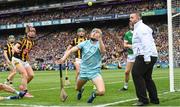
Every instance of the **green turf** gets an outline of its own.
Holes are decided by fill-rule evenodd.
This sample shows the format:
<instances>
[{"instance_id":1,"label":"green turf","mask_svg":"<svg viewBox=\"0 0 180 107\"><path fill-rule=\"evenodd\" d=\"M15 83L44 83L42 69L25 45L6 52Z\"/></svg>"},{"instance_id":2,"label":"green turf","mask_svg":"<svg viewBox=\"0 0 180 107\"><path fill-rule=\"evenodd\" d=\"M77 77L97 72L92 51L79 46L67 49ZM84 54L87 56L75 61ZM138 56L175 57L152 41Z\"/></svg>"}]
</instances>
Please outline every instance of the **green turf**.
<instances>
[{"instance_id":1,"label":"green turf","mask_svg":"<svg viewBox=\"0 0 180 107\"><path fill-rule=\"evenodd\" d=\"M99 105L116 102L125 100L134 99L136 98L134 87L132 80L133 79L130 79L129 86L129 90L125 92L120 92L117 90L123 86L124 76L124 70L104 70L102 73L106 86L106 91L105 96L99 97L97 97L93 103L94 104L86 104L87 100L93 89L92 83L90 81L86 84L82 99L79 101L76 100L75 81L74 83L75 77L75 73L73 72L69 72L69 77L71 84L70 86L66 86L66 88L65 89L69 96L66 102L61 102L59 98L60 87L59 78L59 72L55 71L51 71L35 72L35 77L33 81L29 84L29 91L36 97L32 98L26 98L19 100L4 101L0 101L0 105L13 104L26 104L30 105L59 106L57 105L66 106L73 106L71 105L80 106L92 106ZM180 92L170 93L169 92L169 80L168 69L155 69L153 75L153 77L157 86L158 92L160 98L161 104L159 105L168 106L166 105L176 106L180 106ZM115 104L115 106L129 106L135 102L135 100L131 101L130 101L123 103ZM0 75L0 82L4 82L8 74L7 72L1 72ZM20 83L20 78L19 74L17 74L15 80L15 87L17 88ZM1 92L0 96L6 96L11 95L4 92ZM176 69L176 71L180 71L180 69ZM15 105L18 106L20 105Z\"/></svg>"}]
</instances>

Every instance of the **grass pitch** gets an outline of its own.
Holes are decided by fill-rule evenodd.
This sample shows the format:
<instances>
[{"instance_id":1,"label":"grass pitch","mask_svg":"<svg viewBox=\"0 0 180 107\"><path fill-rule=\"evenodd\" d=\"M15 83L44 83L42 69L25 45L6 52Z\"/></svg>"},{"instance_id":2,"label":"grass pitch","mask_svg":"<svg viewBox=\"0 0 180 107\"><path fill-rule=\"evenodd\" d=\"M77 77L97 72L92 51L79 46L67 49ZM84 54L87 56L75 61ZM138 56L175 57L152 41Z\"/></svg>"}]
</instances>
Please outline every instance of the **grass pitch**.
<instances>
[{"instance_id":1,"label":"grass pitch","mask_svg":"<svg viewBox=\"0 0 180 107\"><path fill-rule=\"evenodd\" d=\"M59 72L57 71L36 71L35 73L35 77L28 87L31 94L35 96L34 98L26 98L18 100L12 100L0 101L0 106L18 106L16 107L25 106L101 106L130 106L134 103L136 102L136 98L135 91L133 83L132 78L130 78L128 91L122 92L118 91L118 89L122 88L124 81L124 70L103 70L102 73L105 82L106 90L105 96L100 97L96 97L96 98L92 104L88 104L86 103L90 95L93 90L93 86L91 81L88 82L85 86L85 90L83 94L82 98L79 102L76 98L77 91L76 93L75 89L75 72L73 71L69 71L69 78L71 83L69 86L65 86L65 89L69 97L68 98L66 102L61 102L59 98L60 89ZM160 104L159 106L180 106L180 92L176 92L172 93L169 92L169 74L168 69L155 69L153 75L157 88L160 100ZM17 90L20 83L20 76L18 73L15 77L14 85ZM8 74L7 72L1 72L0 75L0 82L4 82ZM7 96L12 95L1 91L0 96ZM180 74L180 69L175 69L176 71L176 76ZM157 105L150 104L150 106L157 106ZM65 74L65 72L62 73ZM180 78L180 76L177 77ZM178 80L177 83L178 85ZM179 83L180 85L180 80Z\"/></svg>"}]
</instances>

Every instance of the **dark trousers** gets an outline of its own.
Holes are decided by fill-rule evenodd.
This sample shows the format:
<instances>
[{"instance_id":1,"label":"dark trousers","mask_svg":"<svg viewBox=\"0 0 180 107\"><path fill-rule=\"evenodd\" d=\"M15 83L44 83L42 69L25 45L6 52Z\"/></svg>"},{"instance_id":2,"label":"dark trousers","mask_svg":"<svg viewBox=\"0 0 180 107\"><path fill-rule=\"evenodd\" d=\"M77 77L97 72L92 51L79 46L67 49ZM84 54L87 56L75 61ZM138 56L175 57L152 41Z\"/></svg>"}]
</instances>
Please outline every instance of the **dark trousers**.
<instances>
[{"instance_id":1,"label":"dark trousers","mask_svg":"<svg viewBox=\"0 0 180 107\"><path fill-rule=\"evenodd\" d=\"M148 91L150 100L151 101L153 102L154 101L159 101L157 94L157 90L154 82L152 79L152 75L153 67L157 60L157 57L151 57L151 62L148 64L147 65L144 61L144 57L141 55L136 57L134 65L132 69L132 75L136 91L136 94L140 102L147 103L149 102L149 99L148 101L146 90Z\"/></svg>"}]
</instances>

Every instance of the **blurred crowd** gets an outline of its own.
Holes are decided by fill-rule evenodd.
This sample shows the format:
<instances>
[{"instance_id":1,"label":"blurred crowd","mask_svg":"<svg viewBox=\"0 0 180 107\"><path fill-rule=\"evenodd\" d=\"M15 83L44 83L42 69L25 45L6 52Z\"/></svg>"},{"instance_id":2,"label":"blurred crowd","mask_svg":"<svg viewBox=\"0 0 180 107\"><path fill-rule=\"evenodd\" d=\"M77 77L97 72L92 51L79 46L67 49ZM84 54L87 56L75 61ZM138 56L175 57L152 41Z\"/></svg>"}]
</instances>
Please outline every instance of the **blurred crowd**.
<instances>
[{"instance_id":1,"label":"blurred crowd","mask_svg":"<svg viewBox=\"0 0 180 107\"><path fill-rule=\"evenodd\" d=\"M33 59L32 61L34 61L39 58L44 60L47 63L52 63L57 58L62 57L63 53L72 40L76 37L76 30L73 31L55 32L46 35L37 41L37 45L32 49L31 55ZM125 32L129 30L127 26L121 27L123 26L114 26L116 27L108 28L110 27L105 27L101 28L103 32L103 38L106 48L107 52L106 53L103 57L103 62L104 64L121 63L121 64L126 62L127 51L126 50L123 46L123 37ZM153 35L156 43L159 55L159 59L158 62L161 63L169 63L168 58L168 41L167 26L166 24L158 23L152 23L154 24L149 24L154 31ZM179 33L180 35L180 30L176 29L174 33L174 52L175 54L174 59L178 61L180 60L180 39ZM73 54L70 59L68 60L73 61L74 57ZM91 29L87 29L87 37L90 30Z\"/></svg>"},{"instance_id":2,"label":"blurred crowd","mask_svg":"<svg viewBox=\"0 0 180 107\"><path fill-rule=\"evenodd\" d=\"M16 9L24 9L36 6L43 7L54 4L60 3L61 5L65 5L72 4L76 2L84 2L81 0L42 0L42 1L40 0L36 1L38 0L23 1L19 0L21 1L16 1L2 4L0 7L1 12L2 10L5 11L3 10L8 11L6 10L10 11ZM121 1L123 0L118 0Z\"/></svg>"},{"instance_id":3,"label":"blurred crowd","mask_svg":"<svg viewBox=\"0 0 180 107\"><path fill-rule=\"evenodd\" d=\"M41 12L36 11L36 12L24 14L23 13L15 14L9 16L5 16L1 18L0 19L0 24L9 24L20 23L31 22L42 21L60 19L71 18L75 18L89 16L94 16L112 14L125 14L130 13L135 11L139 11L139 12L151 10L156 9L164 9L166 8L166 4L165 0L155 0L157 1L151 0L153 1L149 0L148 1L144 0L146 1L134 2L130 4L116 4L104 6L96 6L80 8L68 9L62 9L48 10L44 12L41 11Z\"/></svg>"},{"instance_id":4,"label":"blurred crowd","mask_svg":"<svg viewBox=\"0 0 180 107\"><path fill-rule=\"evenodd\" d=\"M35 45L30 53L30 62L35 66L36 66L41 63L41 68L44 69L44 67L52 67L48 65L52 65L56 59L62 57L67 47L70 43L76 36L76 29L72 30L51 32L38 34L38 38L35 43ZM112 27L103 27L101 28L103 32L103 38L106 48L107 52L106 53L103 57L103 64L121 63L121 64L126 62L127 51L126 50L123 46L123 37L125 32L128 31L128 26L116 26ZM161 63L168 63L168 39L167 28L167 24L159 23L152 23L150 24L149 24L154 31L154 34L153 34L158 51L159 55L159 59L158 62ZM180 28L179 30L178 28L174 30L174 58L176 61L180 61ZM69 63L73 66L72 62L74 59L74 55L70 55L72 56L69 59ZM87 38L90 31L91 29L86 29L87 31ZM1 39L1 43L6 43L5 42L5 39ZM2 47L3 45L1 44L1 48L0 52L3 52Z\"/></svg>"},{"instance_id":5,"label":"blurred crowd","mask_svg":"<svg viewBox=\"0 0 180 107\"><path fill-rule=\"evenodd\" d=\"M92 15L104 15L117 13L120 14L130 13L134 11L146 11L155 9L159 9L166 8L166 2L163 0L155 0L157 1L151 0L153 1L144 1L131 3L131 5L127 4L105 6L91 7L80 9L57 10L53 12L51 11L38 13L38 12L32 13L34 14L18 15L9 16L0 19L0 24L20 23L38 21L49 20L80 17ZM76 36L76 29L73 28L68 30L46 30L38 32L38 37L35 43L35 45L30 53L30 61L34 68L39 69L54 69L54 61L58 58L62 57L63 54L70 43ZM117 63L122 64L126 62L127 50L123 46L123 37L125 32L129 30L127 25L116 24L112 26L107 25L103 24L101 28L103 32L103 38L106 48L107 52L103 57L103 64L110 64ZM167 25L165 21L156 23L155 21L146 23L154 30L153 35L156 43L159 55L158 63L168 63L168 38ZM173 43L174 53L174 60L180 62L180 30L178 26L176 29L173 29L174 45ZM1 41L0 48L0 67L4 67L3 54L3 47L6 43L6 39L4 36L0 36L0 43ZM69 66L73 69L72 61L75 59L73 54L69 59ZM87 38L91 30L91 29L87 27L86 29L87 33Z\"/></svg>"},{"instance_id":6,"label":"blurred crowd","mask_svg":"<svg viewBox=\"0 0 180 107\"><path fill-rule=\"evenodd\" d=\"M62 57L66 49L73 39L78 35L76 35L76 31L74 28L74 31L69 31L57 32L49 33L45 35L41 38L36 41L36 45L31 52L31 55L33 59L30 61L37 61L37 59L42 59L47 63L51 63L58 58ZM114 28L102 28L103 34L103 38L107 51L107 52L103 57L103 62L107 64L108 63L112 63L120 59L123 61L125 61L125 54L122 53L124 52L123 45L123 35L126 28L122 29ZM87 29L87 33L86 37L88 38L89 32L90 34L90 29ZM73 54L69 60L72 61L74 60L74 56ZM113 45L113 49L112 47Z\"/></svg>"},{"instance_id":7,"label":"blurred crowd","mask_svg":"<svg viewBox=\"0 0 180 107\"><path fill-rule=\"evenodd\" d=\"M174 60L178 62L174 64L176 64L176 65L180 64L180 30L178 26L174 31L173 34L174 34L173 37L174 37L173 40L174 44L172 45L174 46L173 48L174 54L173 52L174 56Z\"/></svg>"}]
</instances>

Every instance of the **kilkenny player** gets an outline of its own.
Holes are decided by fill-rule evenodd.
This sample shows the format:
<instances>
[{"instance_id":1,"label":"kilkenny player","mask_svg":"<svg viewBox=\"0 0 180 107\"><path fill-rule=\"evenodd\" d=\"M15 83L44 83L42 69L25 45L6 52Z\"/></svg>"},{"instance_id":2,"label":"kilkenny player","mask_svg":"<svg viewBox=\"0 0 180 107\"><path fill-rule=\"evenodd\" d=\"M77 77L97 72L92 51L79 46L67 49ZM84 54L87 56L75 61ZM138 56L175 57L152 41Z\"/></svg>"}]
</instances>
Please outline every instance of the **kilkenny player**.
<instances>
[{"instance_id":1,"label":"kilkenny player","mask_svg":"<svg viewBox=\"0 0 180 107\"><path fill-rule=\"evenodd\" d=\"M77 31L77 37L74 38L74 39L68 47L67 50L69 50L74 46L78 45L79 44L87 39L85 36L86 32L85 29L81 28L80 27ZM83 50L78 50L75 54L75 58L76 56L74 64L76 69L76 80L77 80L79 73L80 68L80 64L82 56L81 51Z\"/></svg>"},{"instance_id":2,"label":"kilkenny player","mask_svg":"<svg viewBox=\"0 0 180 107\"><path fill-rule=\"evenodd\" d=\"M32 68L28 62L29 60L29 53L32 48L34 44L34 40L33 40L36 36L36 32L35 28L31 27L32 26L27 26L26 29L26 33L25 37L18 41L15 45L13 49L14 51L14 55L12 59L12 63L21 74L22 76L22 80L21 84L19 88L21 89L19 90L23 90L28 93L26 93L25 97L34 97L26 91L28 91L27 87L27 84L30 83L30 82L33 78L34 77L34 73Z\"/></svg>"},{"instance_id":3,"label":"kilkenny player","mask_svg":"<svg viewBox=\"0 0 180 107\"><path fill-rule=\"evenodd\" d=\"M14 85L12 85L13 83L13 79L16 74L16 70L12 65L12 58L13 54L12 49L14 45L15 39L16 38L12 35L11 34L8 38L8 42L7 43L4 47L4 57L6 61L7 66L8 64L8 69L10 70L10 74L8 76L6 82L5 80L5 84L12 86Z\"/></svg>"}]
</instances>

